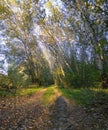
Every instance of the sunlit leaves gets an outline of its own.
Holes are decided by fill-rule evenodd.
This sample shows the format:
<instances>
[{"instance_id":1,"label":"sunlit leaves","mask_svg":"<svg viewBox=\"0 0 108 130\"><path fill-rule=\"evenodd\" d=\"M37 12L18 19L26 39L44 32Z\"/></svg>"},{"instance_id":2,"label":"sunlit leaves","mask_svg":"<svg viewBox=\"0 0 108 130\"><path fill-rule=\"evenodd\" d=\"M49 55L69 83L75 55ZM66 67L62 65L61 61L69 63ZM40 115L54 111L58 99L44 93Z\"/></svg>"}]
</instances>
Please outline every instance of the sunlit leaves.
<instances>
[{"instance_id":1,"label":"sunlit leaves","mask_svg":"<svg viewBox=\"0 0 108 130\"><path fill-rule=\"evenodd\" d=\"M53 8L54 5L53 5L52 1L47 1L45 5L45 7L49 9Z\"/></svg>"},{"instance_id":2,"label":"sunlit leaves","mask_svg":"<svg viewBox=\"0 0 108 130\"><path fill-rule=\"evenodd\" d=\"M0 17L1 21L6 15L7 17L11 14L11 10L6 6L4 1L0 2Z\"/></svg>"},{"instance_id":3,"label":"sunlit leaves","mask_svg":"<svg viewBox=\"0 0 108 130\"><path fill-rule=\"evenodd\" d=\"M59 22L63 17L63 15L61 11L59 6L57 6L51 1L47 1L45 4L45 8L47 16L48 17L50 18L48 20L52 19L50 20L54 22Z\"/></svg>"}]
</instances>

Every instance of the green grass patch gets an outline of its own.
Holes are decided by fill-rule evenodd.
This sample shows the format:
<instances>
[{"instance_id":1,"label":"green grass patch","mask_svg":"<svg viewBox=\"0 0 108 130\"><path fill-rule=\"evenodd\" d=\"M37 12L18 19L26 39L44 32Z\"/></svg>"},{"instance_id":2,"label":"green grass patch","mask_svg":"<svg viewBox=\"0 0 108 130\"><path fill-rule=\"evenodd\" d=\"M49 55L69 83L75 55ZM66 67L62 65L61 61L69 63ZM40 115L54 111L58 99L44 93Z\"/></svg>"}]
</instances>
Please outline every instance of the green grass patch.
<instances>
[{"instance_id":1,"label":"green grass patch","mask_svg":"<svg viewBox=\"0 0 108 130\"><path fill-rule=\"evenodd\" d=\"M15 90L13 89L9 91L2 91L4 90L0 91L0 96L3 97L3 96L7 97L11 97L16 95L19 96L25 96L32 95L34 93L39 91L43 89L44 88L22 88Z\"/></svg>"},{"instance_id":2,"label":"green grass patch","mask_svg":"<svg viewBox=\"0 0 108 130\"><path fill-rule=\"evenodd\" d=\"M43 104L47 106L53 102L55 98L55 93L53 87L48 87L44 94L43 93L42 101L43 99Z\"/></svg>"},{"instance_id":3,"label":"green grass patch","mask_svg":"<svg viewBox=\"0 0 108 130\"><path fill-rule=\"evenodd\" d=\"M91 103L94 98L95 100L96 94L98 92L94 91L93 91L89 89L76 89L68 88L66 89L62 88L58 88L58 89L62 94L64 96L69 99L73 99L76 103L77 104L79 104L83 106L86 106Z\"/></svg>"},{"instance_id":4,"label":"green grass patch","mask_svg":"<svg viewBox=\"0 0 108 130\"><path fill-rule=\"evenodd\" d=\"M100 92L108 94L108 89L96 88L92 88L90 89L96 92L99 92L100 94Z\"/></svg>"},{"instance_id":5,"label":"green grass patch","mask_svg":"<svg viewBox=\"0 0 108 130\"><path fill-rule=\"evenodd\" d=\"M36 92L37 92L43 89L44 88L33 88L35 87L31 88L32 87L28 88L24 88L17 90L17 95L20 96L24 96L31 95Z\"/></svg>"}]
</instances>

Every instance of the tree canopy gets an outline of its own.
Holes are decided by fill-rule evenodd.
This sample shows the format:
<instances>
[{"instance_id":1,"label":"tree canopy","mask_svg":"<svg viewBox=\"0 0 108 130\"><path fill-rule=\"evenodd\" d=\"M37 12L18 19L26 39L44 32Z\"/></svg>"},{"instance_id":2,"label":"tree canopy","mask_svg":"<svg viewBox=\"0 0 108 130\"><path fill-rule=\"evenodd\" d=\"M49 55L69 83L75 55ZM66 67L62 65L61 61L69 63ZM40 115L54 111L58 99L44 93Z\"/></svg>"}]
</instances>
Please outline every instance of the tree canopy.
<instances>
[{"instance_id":1,"label":"tree canopy","mask_svg":"<svg viewBox=\"0 0 108 130\"><path fill-rule=\"evenodd\" d=\"M5 56L4 60L6 60L8 67L7 75L12 85L17 87L30 82L34 84L43 85L47 85L55 83L59 86L64 87L81 87L100 86L104 88L108 88L108 1L96 0L56 0L58 1L52 0L41 0L3 0L0 3L0 33L2 38L4 37L3 41L5 42L6 50L2 50L3 55ZM3 64L1 64L0 68L3 68ZM0 45L2 47L2 42L1 40Z\"/></svg>"}]
</instances>

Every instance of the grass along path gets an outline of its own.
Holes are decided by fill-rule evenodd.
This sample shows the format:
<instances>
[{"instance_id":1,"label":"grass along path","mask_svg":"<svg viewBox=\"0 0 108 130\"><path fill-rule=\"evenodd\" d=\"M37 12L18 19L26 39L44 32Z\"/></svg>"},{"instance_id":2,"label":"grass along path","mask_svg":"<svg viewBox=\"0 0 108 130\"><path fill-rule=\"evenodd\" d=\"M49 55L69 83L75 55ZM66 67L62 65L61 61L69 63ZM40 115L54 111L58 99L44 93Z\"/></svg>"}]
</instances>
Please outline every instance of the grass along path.
<instances>
[{"instance_id":1,"label":"grass along path","mask_svg":"<svg viewBox=\"0 0 108 130\"><path fill-rule=\"evenodd\" d=\"M67 89L63 88L64 89L58 88L58 91L61 92L62 95L68 99L73 100L74 100L75 103L83 106L87 106L90 102L93 102L91 101L95 98L96 94L96 91L92 91L88 89L79 89L65 88Z\"/></svg>"},{"instance_id":2,"label":"grass along path","mask_svg":"<svg viewBox=\"0 0 108 130\"><path fill-rule=\"evenodd\" d=\"M7 91L5 90L0 90L0 97L4 97L9 98L7 97L21 96L28 96L32 95L32 94L37 92L43 89L43 87L38 87L37 89L37 86L33 86L35 87L31 87L16 89L12 89Z\"/></svg>"},{"instance_id":3,"label":"grass along path","mask_svg":"<svg viewBox=\"0 0 108 130\"><path fill-rule=\"evenodd\" d=\"M17 95L22 96L30 96L35 93L40 91L44 89L43 88L39 88L34 87L30 88L24 88L20 89L17 91Z\"/></svg>"},{"instance_id":4,"label":"grass along path","mask_svg":"<svg viewBox=\"0 0 108 130\"><path fill-rule=\"evenodd\" d=\"M48 87L42 97L43 103L44 105L48 106L54 103L55 101L58 97L58 96L62 95L60 93L55 86L50 86L52 87Z\"/></svg>"}]
</instances>

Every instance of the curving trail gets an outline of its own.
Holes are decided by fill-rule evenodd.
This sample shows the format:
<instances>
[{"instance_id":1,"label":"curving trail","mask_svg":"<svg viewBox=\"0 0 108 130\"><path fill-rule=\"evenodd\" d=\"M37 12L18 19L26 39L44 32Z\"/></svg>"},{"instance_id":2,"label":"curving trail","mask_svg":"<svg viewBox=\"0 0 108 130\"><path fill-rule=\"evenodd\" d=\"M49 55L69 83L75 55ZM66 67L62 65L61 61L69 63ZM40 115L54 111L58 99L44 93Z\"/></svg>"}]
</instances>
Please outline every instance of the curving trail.
<instances>
[{"instance_id":1,"label":"curving trail","mask_svg":"<svg viewBox=\"0 0 108 130\"><path fill-rule=\"evenodd\" d=\"M86 113L86 109L80 106L76 105L75 104L73 100L69 100L63 97L59 91L55 88L53 86L53 90L55 94L55 98L53 102L48 106L45 106L43 103L43 95L47 89L47 88L40 91L30 96L26 96L13 98L9 99L1 99L0 102L0 130L108 130L106 129L100 129L105 126L102 126L101 120L100 122L92 115Z\"/></svg>"}]
</instances>

